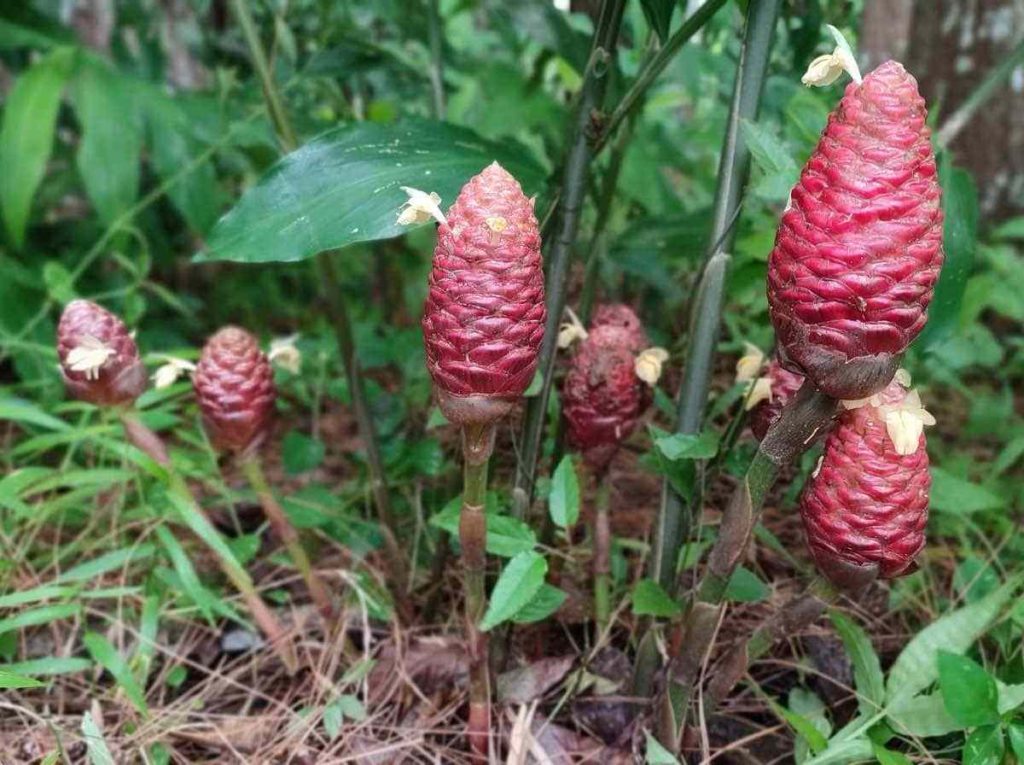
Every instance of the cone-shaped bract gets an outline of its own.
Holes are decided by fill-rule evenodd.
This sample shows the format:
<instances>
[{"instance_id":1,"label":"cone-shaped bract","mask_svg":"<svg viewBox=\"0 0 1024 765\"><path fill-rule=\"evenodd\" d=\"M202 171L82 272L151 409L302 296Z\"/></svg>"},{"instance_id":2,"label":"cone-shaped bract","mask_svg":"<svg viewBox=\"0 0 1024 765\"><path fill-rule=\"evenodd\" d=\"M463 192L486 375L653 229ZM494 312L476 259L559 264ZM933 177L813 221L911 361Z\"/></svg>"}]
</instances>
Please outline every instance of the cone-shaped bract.
<instances>
[{"instance_id":1,"label":"cone-shaped bract","mask_svg":"<svg viewBox=\"0 0 1024 765\"><path fill-rule=\"evenodd\" d=\"M57 349L62 373L68 392L76 398L101 406L131 405L146 388L146 373L135 342L124 323L115 315L94 302L79 299L70 302L63 311L57 329Z\"/></svg>"},{"instance_id":2,"label":"cone-shaped bract","mask_svg":"<svg viewBox=\"0 0 1024 765\"><path fill-rule=\"evenodd\" d=\"M894 381L880 396L882 408L869 404L844 412L826 441L822 460L816 473L808 482L801 496L801 512L811 552L821 572L840 585L859 581L858 573L876 566L879 577L892 578L912 571L914 559L924 545L929 501L930 477L925 435L921 434L917 449L911 454L899 455L887 430L884 407L901 403L907 392Z\"/></svg>"},{"instance_id":3,"label":"cone-shaped bract","mask_svg":"<svg viewBox=\"0 0 1024 765\"><path fill-rule=\"evenodd\" d=\"M562 405L567 424L570 444L581 452L588 465L595 471L605 470L619 446L633 431L651 399L651 388L637 376L635 370L636 354L647 345L647 338L635 314L627 306L614 306L615 311L595 312L594 323L573 357L563 384Z\"/></svg>"},{"instance_id":4,"label":"cone-shaped bract","mask_svg":"<svg viewBox=\"0 0 1024 765\"><path fill-rule=\"evenodd\" d=\"M447 224L440 224L422 323L428 367L440 407L449 420L457 423L490 422L503 416L528 387L534 375L546 317L539 229L531 200L524 195L518 182L496 162L468 181L447 214Z\"/></svg>"},{"instance_id":5,"label":"cone-shaped bract","mask_svg":"<svg viewBox=\"0 0 1024 765\"><path fill-rule=\"evenodd\" d=\"M763 440L768 430L778 419L784 406L795 395L802 385L805 379L803 375L787 370L774 357L769 363L764 375L770 381L771 391L771 397L758 403L750 413L750 425L753 433L758 440Z\"/></svg>"},{"instance_id":6,"label":"cone-shaped bract","mask_svg":"<svg viewBox=\"0 0 1024 765\"><path fill-rule=\"evenodd\" d=\"M840 104L830 116L819 143L802 172L781 220L768 268L768 297L781 355L788 366L805 374L825 393L841 399L860 399L882 390L894 376L902 353L923 327L943 259L940 192L924 104L915 81L900 64L889 61L866 76L862 84L850 83Z\"/></svg>"},{"instance_id":7,"label":"cone-shaped bract","mask_svg":"<svg viewBox=\"0 0 1024 765\"><path fill-rule=\"evenodd\" d=\"M265 436L273 412L276 393L271 365L254 337L244 329L230 326L221 329L206 342L193 377L194 390L202 413L204 425L213 444L220 450L240 453L255 448Z\"/></svg>"}]
</instances>

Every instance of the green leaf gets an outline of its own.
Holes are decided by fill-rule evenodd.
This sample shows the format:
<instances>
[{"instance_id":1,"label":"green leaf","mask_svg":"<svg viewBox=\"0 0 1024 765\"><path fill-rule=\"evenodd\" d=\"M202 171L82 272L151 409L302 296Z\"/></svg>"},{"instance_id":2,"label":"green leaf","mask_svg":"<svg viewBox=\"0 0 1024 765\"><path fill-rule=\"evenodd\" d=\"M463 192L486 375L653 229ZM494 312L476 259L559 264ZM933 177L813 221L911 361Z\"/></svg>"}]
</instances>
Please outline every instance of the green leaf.
<instances>
[{"instance_id":1,"label":"green leaf","mask_svg":"<svg viewBox=\"0 0 1024 765\"><path fill-rule=\"evenodd\" d=\"M1024 762L1024 723L1018 722L1011 722L1006 729L1007 737L1014 755L1019 762Z\"/></svg>"},{"instance_id":2,"label":"green leaf","mask_svg":"<svg viewBox=\"0 0 1024 765\"><path fill-rule=\"evenodd\" d=\"M670 752L649 732L645 731L646 745L645 765L680 765L675 756Z\"/></svg>"},{"instance_id":3,"label":"green leaf","mask_svg":"<svg viewBox=\"0 0 1024 765\"><path fill-rule=\"evenodd\" d=\"M507 563L493 589L487 610L479 626L481 630L486 631L514 617L525 605L531 601L544 583L548 565L543 556L533 551L527 551L518 554Z\"/></svg>"},{"instance_id":4,"label":"green leaf","mask_svg":"<svg viewBox=\"0 0 1024 765\"><path fill-rule=\"evenodd\" d=\"M188 556L177 539L170 530L163 525L158 525L155 530L160 542L171 561L180 582L185 595L197 606L204 617L208 622L213 623L213 614L216 606L221 600L203 586Z\"/></svg>"},{"instance_id":5,"label":"green leaf","mask_svg":"<svg viewBox=\"0 0 1024 765\"><path fill-rule=\"evenodd\" d=\"M65 603L52 605L18 613L0 620L0 634L27 627L36 626L68 618L80 616L81 606L76 603Z\"/></svg>"},{"instance_id":6,"label":"green leaf","mask_svg":"<svg viewBox=\"0 0 1024 765\"><path fill-rule=\"evenodd\" d=\"M94 666L92 662L83 658L69 657L47 657L43 658L30 660L3 665L0 669L26 676L46 676L75 673L85 671Z\"/></svg>"},{"instance_id":7,"label":"green leaf","mask_svg":"<svg viewBox=\"0 0 1024 765\"><path fill-rule=\"evenodd\" d=\"M873 742L873 752L875 757L880 765L913 765L912 761L905 755L901 753L887 749L876 742Z\"/></svg>"},{"instance_id":8,"label":"green leaf","mask_svg":"<svg viewBox=\"0 0 1024 765\"><path fill-rule=\"evenodd\" d=\"M90 712L86 712L83 716L81 727L82 734L86 744L87 752L91 765L115 765L115 760L99 727L93 719Z\"/></svg>"},{"instance_id":9,"label":"green leaf","mask_svg":"<svg viewBox=\"0 0 1024 765\"><path fill-rule=\"evenodd\" d=\"M40 687L43 683L30 677L18 674L0 666L0 689L14 689Z\"/></svg>"},{"instance_id":10,"label":"green leaf","mask_svg":"<svg viewBox=\"0 0 1024 765\"><path fill-rule=\"evenodd\" d=\"M795 758L798 763L805 761L811 752L817 753L827 748L827 739L833 728L827 716L825 704L814 692L796 686L789 694L788 702L789 712L799 717L796 728L800 734L795 744ZM811 726L806 736L801 730L807 723Z\"/></svg>"},{"instance_id":11,"label":"green leaf","mask_svg":"<svg viewBox=\"0 0 1024 765\"><path fill-rule=\"evenodd\" d=\"M1005 750L1005 742L1001 725L990 725L975 729L967 738L963 747L962 760L963 765L999 765L1002 761Z\"/></svg>"},{"instance_id":12,"label":"green leaf","mask_svg":"<svg viewBox=\"0 0 1024 765\"><path fill-rule=\"evenodd\" d=\"M487 529L486 551L491 554L510 558L523 552L531 550L537 545L536 533L526 524L512 517L489 511L486 513ZM461 497L456 497L430 519L430 524L441 529L457 539L461 506Z\"/></svg>"},{"instance_id":13,"label":"green leaf","mask_svg":"<svg viewBox=\"0 0 1024 765\"><path fill-rule=\"evenodd\" d=\"M407 199L401 185L440 194L443 208L451 204L464 184L493 161L498 161L518 180L529 197L541 190L546 175L521 146L488 142L468 129L444 123L415 119L396 124L362 122L333 129L279 161L215 226L198 261L227 260L243 262L288 262L306 259L318 253L357 243L391 238L402 235L407 229L398 225L396 216Z\"/></svg>"},{"instance_id":14,"label":"green leaf","mask_svg":"<svg viewBox=\"0 0 1024 765\"><path fill-rule=\"evenodd\" d=\"M939 178L943 189L942 202L944 217L943 242L945 258L932 302L928 311L928 320L919 340L923 347L932 347L946 339L953 333L959 323L964 293L974 265L979 214L978 194L970 173L963 169L953 167L950 152L942 152L939 163Z\"/></svg>"},{"instance_id":15,"label":"green leaf","mask_svg":"<svg viewBox=\"0 0 1024 765\"><path fill-rule=\"evenodd\" d=\"M55 581L56 583L84 582L120 568L123 568L133 561L149 557L156 551L154 545L144 544L137 547L125 548L113 551L79 564L63 572Z\"/></svg>"},{"instance_id":16,"label":"green leaf","mask_svg":"<svg viewBox=\"0 0 1024 765\"><path fill-rule=\"evenodd\" d=\"M322 442L296 430L292 430L284 438L282 442L282 460L285 471L290 475L297 475L314 469L321 464L325 455L325 447Z\"/></svg>"},{"instance_id":17,"label":"green leaf","mask_svg":"<svg viewBox=\"0 0 1024 765\"><path fill-rule=\"evenodd\" d=\"M938 651L938 662L939 686L942 693L946 709L952 718L965 728L999 722L998 697L996 683L986 670L968 657L944 651Z\"/></svg>"},{"instance_id":18,"label":"green leaf","mask_svg":"<svg viewBox=\"0 0 1024 765\"><path fill-rule=\"evenodd\" d=\"M705 431L698 434L676 434L659 436L655 438L655 446L669 461L710 459L717 453L719 446L719 437L716 431Z\"/></svg>"},{"instance_id":19,"label":"green leaf","mask_svg":"<svg viewBox=\"0 0 1024 765\"><path fill-rule=\"evenodd\" d=\"M963 597L966 603L976 602L998 588L1000 582L998 573L994 570L990 562L982 559L977 556L972 555L965 558L955 569L953 579L953 586Z\"/></svg>"},{"instance_id":20,"label":"green leaf","mask_svg":"<svg viewBox=\"0 0 1024 765\"><path fill-rule=\"evenodd\" d=\"M782 141L765 127L744 118L741 122L741 133L754 161L762 173L760 178L753 190L760 196L769 200L785 200L799 176L799 167Z\"/></svg>"},{"instance_id":21,"label":"green leaf","mask_svg":"<svg viewBox=\"0 0 1024 765\"><path fill-rule=\"evenodd\" d=\"M731 601L749 603L765 600L769 594L768 586L762 582L757 575L745 567L740 565L732 574L725 590L725 598Z\"/></svg>"},{"instance_id":22,"label":"green leaf","mask_svg":"<svg viewBox=\"0 0 1024 765\"><path fill-rule=\"evenodd\" d=\"M632 609L634 614L640 616L642 615L669 618L679 615L682 611L681 606L661 587L659 583L651 579L642 579L635 585L632 595Z\"/></svg>"},{"instance_id":23,"label":"green leaf","mask_svg":"<svg viewBox=\"0 0 1024 765\"><path fill-rule=\"evenodd\" d=\"M1005 500L983 487L953 475L937 466L931 469L932 483L930 497L930 504L933 509L958 515L967 515L984 510L999 509L1005 506Z\"/></svg>"},{"instance_id":24,"label":"green leaf","mask_svg":"<svg viewBox=\"0 0 1024 765\"><path fill-rule=\"evenodd\" d=\"M900 700L889 706L887 719L894 729L900 734L924 738L944 735L964 729L947 713L942 692L930 693Z\"/></svg>"},{"instance_id":25,"label":"green leaf","mask_svg":"<svg viewBox=\"0 0 1024 765\"><path fill-rule=\"evenodd\" d=\"M1020 586L1020 578L1014 578L983 599L946 614L921 630L907 645L896 659L890 670L886 688L886 701L894 706L896 701L912 697L935 681L938 676L937 658L939 650L962 654L987 630Z\"/></svg>"},{"instance_id":26,"label":"green leaf","mask_svg":"<svg viewBox=\"0 0 1024 765\"><path fill-rule=\"evenodd\" d=\"M567 598L567 593L554 586L544 583L531 600L512 616L512 621L518 624L526 624L542 621L558 610Z\"/></svg>"},{"instance_id":27,"label":"green leaf","mask_svg":"<svg viewBox=\"0 0 1024 765\"><path fill-rule=\"evenodd\" d=\"M82 638L83 644L93 659L111 673L128 698L140 713L147 714L147 709L144 692L138 684L127 663L110 642L101 634L94 632L87 632Z\"/></svg>"},{"instance_id":28,"label":"green leaf","mask_svg":"<svg viewBox=\"0 0 1024 765\"><path fill-rule=\"evenodd\" d=\"M552 476L549 498L549 513L554 523L564 529L572 526L577 522L579 515L580 503L578 478L571 455L565 455L559 463Z\"/></svg>"},{"instance_id":29,"label":"green leaf","mask_svg":"<svg viewBox=\"0 0 1024 765\"><path fill-rule=\"evenodd\" d=\"M641 0L641 6L649 26L657 35L660 41L664 43L668 37L673 11L677 0Z\"/></svg>"},{"instance_id":30,"label":"green leaf","mask_svg":"<svg viewBox=\"0 0 1024 765\"><path fill-rule=\"evenodd\" d=\"M990 235L996 239L1024 239L1024 216L1010 219L996 228Z\"/></svg>"},{"instance_id":31,"label":"green leaf","mask_svg":"<svg viewBox=\"0 0 1024 765\"><path fill-rule=\"evenodd\" d=\"M137 95L130 81L111 67L107 62L92 55L84 55L72 87L73 98L82 133L76 160L89 198L104 224L110 225L135 202L138 193L142 142L141 125L136 105Z\"/></svg>"},{"instance_id":32,"label":"green leaf","mask_svg":"<svg viewBox=\"0 0 1024 765\"><path fill-rule=\"evenodd\" d=\"M1007 684L1000 681L996 680L998 695L998 710L1000 714L1005 714L1016 710L1024 704L1024 684L1020 683L1016 684Z\"/></svg>"},{"instance_id":33,"label":"green leaf","mask_svg":"<svg viewBox=\"0 0 1024 765\"><path fill-rule=\"evenodd\" d=\"M0 399L0 421L11 421L39 426L45 429L62 432L71 431L71 426L65 422L45 412L36 405L26 400L14 398ZM3 174L0 174L2 180Z\"/></svg>"},{"instance_id":34,"label":"green leaf","mask_svg":"<svg viewBox=\"0 0 1024 765\"><path fill-rule=\"evenodd\" d=\"M878 657L866 632L857 624L838 611L832 610L829 615L833 625L842 641L853 667L859 707L862 713L873 714L883 706L885 697L884 678Z\"/></svg>"},{"instance_id":35,"label":"green leaf","mask_svg":"<svg viewBox=\"0 0 1024 765\"><path fill-rule=\"evenodd\" d=\"M33 197L44 174L51 151L57 114L62 91L74 64L76 52L73 48L63 47L54 50L41 59L19 77L6 100L3 123L0 133L0 202L8 232L16 248L22 248Z\"/></svg>"}]
</instances>

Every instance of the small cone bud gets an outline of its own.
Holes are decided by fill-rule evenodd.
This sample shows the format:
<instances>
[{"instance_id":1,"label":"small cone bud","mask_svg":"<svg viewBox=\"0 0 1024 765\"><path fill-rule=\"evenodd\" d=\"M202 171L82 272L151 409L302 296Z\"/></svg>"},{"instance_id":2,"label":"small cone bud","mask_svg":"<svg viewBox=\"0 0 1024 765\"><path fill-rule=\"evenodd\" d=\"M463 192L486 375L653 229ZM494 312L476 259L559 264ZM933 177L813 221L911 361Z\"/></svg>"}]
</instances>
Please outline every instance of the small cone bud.
<instances>
[{"instance_id":1,"label":"small cone bud","mask_svg":"<svg viewBox=\"0 0 1024 765\"><path fill-rule=\"evenodd\" d=\"M65 307L57 327L57 347L61 370L68 392L76 398L100 406L131 405L146 388L147 376L136 345L127 328L119 318L96 303L86 300L74 300Z\"/></svg>"},{"instance_id":2,"label":"small cone bud","mask_svg":"<svg viewBox=\"0 0 1024 765\"><path fill-rule=\"evenodd\" d=\"M768 266L768 301L779 344L779 354L786 366L807 376L825 393L839 399L860 399L879 392L891 381L904 351L923 328L943 259L941 195L926 117L926 110L915 80L900 64L889 61L868 74L861 83L851 83L829 120L817 147L803 169L780 223Z\"/></svg>"},{"instance_id":3,"label":"small cone bud","mask_svg":"<svg viewBox=\"0 0 1024 765\"><path fill-rule=\"evenodd\" d=\"M606 469L622 441L630 436L651 400L651 387L636 375L635 362L637 349L647 346L647 338L634 313L626 306L617 306L630 314L616 313L620 320L602 324L596 322L610 315L597 311L586 339L581 342L572 360L563 384L562 397L563 413L567 419L569 444L581 452L588 465L597 472Z\"/></svg>"},{"instance_id":4,"label":"small cone bud","mask_svg":"<svg viewBox=\"0 0 1024 765\"><path fill-rule=\"evenodd\" d=\"M205 428L214 446L223 451L242 453L255 449L265 437L273 412L276 395L271 365L255 338L248 332L237 327L229 326L221 329L207 341L193 376L193 385L202 414Z\"/></svg>"},{"instance_id":5,"label":"small cone bud","mask_svg":"<svg viewBox=\"0 0 1024 765\"><path fill-rule=\"evenodd\" d=\"M894 442L887 419L893 411L910 418L913 412L923 412L915 395L894 382L879 395L878 406L870 403L843 412L836 427L826 440L823 457L816 472L809 480L801 496L801 512L811 553L820 570L840 587L861 582L873 568L881 578L894 578L913 571L915 558L925 544L924 530L927 522L930 484L929 462L923 432L918 437L916 449L907 454ZM930 415L921 415L928 422Z\"/></svg>"},{"instance_id":6,"label":"small cone bud","mask_svg":"<svg viewBox=\"0 0 1024 765\"><path fill-rule=\"evenodd\" d=\"M492 422L506 414L533 379L546 318L539 229L531 200L526 197L517 181L496 162L467 182L439 228L422 323L428 370L432 378L439 406L450 421L459 424Z\"/></svg>"}]
</instances>

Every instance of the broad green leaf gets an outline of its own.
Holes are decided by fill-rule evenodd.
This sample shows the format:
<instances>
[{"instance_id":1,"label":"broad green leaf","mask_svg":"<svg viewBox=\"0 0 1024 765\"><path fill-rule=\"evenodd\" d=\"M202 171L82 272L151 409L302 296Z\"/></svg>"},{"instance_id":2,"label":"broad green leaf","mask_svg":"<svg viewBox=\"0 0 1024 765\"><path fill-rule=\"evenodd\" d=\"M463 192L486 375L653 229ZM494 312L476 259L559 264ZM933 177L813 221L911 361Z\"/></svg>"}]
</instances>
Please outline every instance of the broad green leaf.
<instances>
[{"instance_id":1,"label":"broad green leaf","mask_svg":"<svg viewBox=\"0 0 1024 765\"><path fill-rule=\"evenodd\" d=\"M954 571L953 584L956 590L961 593L965 602L970 603L976 602L998 588L1000 582L998 573L994 569L990 562L982 559L977 556L972 555L965 558Z\"/></svg>"},{"instance_id":2,"label":"broad green leaf","mask_svg":"<svg viewBox=\"0 0 1024 765\"><path fill-rule=\"evenodd\" d=\"M645 731L646 743L646 748L645 765L680 765L676 757L669 751L649 732Z\"/></svg>"},{"instance_id":3,"label":"broad green leaf","mask_svg":"<svg viewBox=\"0 0 1024 765\"><path fill-rule=\"evenodd\" d=\"M562 459L552 475L551 486L549 497L549 513L554 523L564 529L572 526L578 521L580 505L580 496L578 479L574 463L571 455L565 455Z\"/></svg>"},{"instance_id":4,"label":"broad green leaf","mask_svg":"<svg viewBox=\"0 0 1024 765\"><path fill-rule=\"evenodd\" d=\"M76 159L89 198L104 224L110 225L136 201L139 186L142 131L136 103L138 99L131 80L117 71L107 62L94 56L83 54L72 88L75 110L83 131Z\"/></svg>"},{"instance_id":5,"label":"broad green leaf","mask_svg":"<svg viewBox=\"0 0 1024 765\"><path fill-rule=\"evenodd\" d=\"M284 438L282 442L282 461L286 472L291 475L297 475L314 469L320 465L325 455L325 445L320 441L296 430L292 430Z\"/></svg>"},{"instance_id":6,"label":"broad green leaf","mask_svg":"<svg viewBox=\"0 0 1024 765\"><path fill-rule=\"evenodd\" d=\"M1001 715L1016 710L1024 704L1024 683L1012 684L1007 684L1000 681L996 680L998 695L998 710Z\"/></svg>"},{"instance_id":7,"label":"broad green leaf","mask_svg":"<svg viewBox=\"0 0 1024 765\"><path fill-rule=\"evenodd\" d=\"M804 762L811 752L821 752L827 747L827 739L831 732L832 726L827 716L826 707L822 701L815 693L800 687L795 687L790 693L788 699L789 712L801 718L799 724L802 728L805 723L812 726L805 736L800 728L796 728L800 734L795 744L795 758L798 763Z\"/></svg>"},{"instance_id":8,"label":"broad green leaf","mask_svg":"<svg viewBox=\"0 0 1024 765\"><path fill-rule=\"evenodd\" d=\"M534 623L545 619L558 610L567 598L567 594L557 587L544 583L531 600L516 612L511 621L519 624Z\"/></svg>"},{"instance_id":9,"label":"broad green leaf","mask_svg":"<svg viewBox=\"0 0 1024 765\"><path fill-rule=\"evenodd\" d=\"M0 667L0 689L14 689L39 687L44 684L30 677L15 673L4 667Z\"/></svg>"},{"instance_id":10,"label":"broad green leaf","mask_svg":"<svg viewBox=\"0 0 1024 765\"><path fill-rule=\"evenodd\" d=\"M834 737L829 741L828 746L825 750L806 761L803 765L846 765L868 761L873 755L873 744L865 735L849 739L838 739Z\"/></svg>"},{"instance_id":11,"label":"broad green leaf","mask_svg":"<svg viewBox=\"0 0 1024 765\"><path fill-rule=\"evenodd\" d=\"M518 519L488 510L486 514L487 528L486 548L488 553L509 558L534 548L537 543L536 534L528 525ZM451 501L439 512L431 518L430 523L448 533L457 540L462 498L457 497Z\"/></svg>"},{"instance_id":12,"label":"broad green leaf","mask_svg":"<svg viewBox=\"0 0 1024 765\"><path fill-rule=\"evenodd\" d=\"M664 43L668 37L673 11L677 0L641 0L641 6L650 28L656 33L660 41Z\"/></svg>"},{"instance_id":13,"label":"broad green leaf","mask_svg":"<svg viewBox=\"0 0 1024 765\"><path fill-rule=\"evenodd\" d=\"M1024 762L1024 723L1018 722L1011 722L1007 727L1006 731L1009 742L1014 755L1019 762Z\"/></svg>"},{"instance_id":14,"label":"broad green leaf","mask_svg":"<svg viewBox=\"0 0 1024 765\"><path fill-rule=\"evenodd\" d=\"M502 571L493 589L487 610L480 624L480 629L486 631L512 618L527 604L531 601L544 583L548 565L544 557L533 551L527 551L518 554L509 561Z\"/></svg>"},{"instance_id":15,"label":"broad green leaf","mask_svg":"<svg viewBox=\"0 0 1024 765\"><path fill-rule=\"evenodd\" d=\"M714 431L705 431L698 434L684 434L680 433L655 437L655 446L666 458L673 461L680 460L692 460L709 459L717 453L719 445L719 435Z\"/></svg>"},{"instance_id":16,"label":"broad green leaf","mask_svg":"<svg viewBox=\"0 0 1024 765\"><path fill-rule=\"evenodd\" d=\"M86 712L83 716L81 727L82 734L85 741L89 760L91 765L115 765L115 760L99 727L93 719L90 712Z\"/></svg>"},{"instance_id":17,"label":"broad green leaf","mask_svg":"<svg viewBox=\"0 0 1024 765\"><path fill-rule=\"evenodd\" d=\"M833 610L830 614L830 618L842 641L853 666L856 690L858 695L858 701L861 712L872 714L883 706L885 697L884 678L878 657L866 632L859 626L839 611Z\"/></svg>"},{"instance_id":18,"label":"broad green leaf","mask_svg":"<svg viewBox=\"0 0 1024 765\"><path fill-rule=\"evenodd\" d=\"M953 475L937 466L931 469L932 485L930 497L930 504L933 509L958 515L968 515L982 510L997 509L1005 506L1005 500L983 487Z\"/></svg>"},{"instance_id":19,"label":"broad green leaf","mask_svg":"<svg viewBox=\"0 0 1024 765\"><path fill-rule=\"evenodd\" d=\"M632 610L635 615L642 615L669 618L679 615L682 610L681 606L661 587L659 583L651 579L642 579L635 585L632 595Z\"/></svg>"},{"instance_id":20,"label":"broad green leaf","mask_svg":"<svg viewBox=\"0 0 1024 765\"><path fill-rule=\"evenodd\" d=\"M344 715L340 705L335 700L324 707L322 715L322 723L329 740L333 741L340 734L344 719Z\"/></svg>"},{"instance_id":21,"label":"broad green leaf","mask_svg":"<svg viewBox=\"0 0 1024 765\"><path fill-rule=\"evenodd\" d=\"M879 764L880 765L913 765L912 761L903 753L890 750L881 745L873 741L873 753Z\"/></svg>"},{"instance_id":22,"label":"broad green leaf","mask_svg":"<svg viewBox=\"0 0 1024 765\"><path fill-rule=\"evenodd\" d=\"M82 638L82 642L93 659L111 673L128 698L140 713L146 714L148 710L145 700L145 695L132 673L127 663L110 642L101 634L94 632L87 632Z\"/></svg>"},{"instance_id":23,"label":"broad green leaf","mask_svg":"<svg viewBox=\"0 0 1024 765\"><path fill-rule=\"evenodd\" d=\"M949 151L940 155L939 176L943 191L942 200L944 216L943 244L945 259L928 314L928 320L919 340L923 347L931 347L949 337L957 327L965 289L974 264L979 214L978 194L970 173L963 169L953 167Z\"/></svg>"},{"instance_id":24,"label":"broad green leaf","mask_svg":"<svg viewBox=\"0 0 1024 765\"><path fill-rule=\"evenodd\" d=\"M993 724L977 728L968 736L964 744L961 763L965 765L998 765L1002 762L1005 751L1005 742L1002 726Z\"/></svg>"},{"instance_id":25,"label":"broad green leaf","mask_svg":"<svg viewBox=\"0 0 1024 765\"><path fill-rule=\"evenodd\" d=\"M357 243L391 238L402 235L407 229L397 224L398 213L408 197L399 187L406 186L440 194L444 210L453 202L464 184L491 163L498 160L520 183L529 197L542 189L545 172L520 146L488 142L468 129L444 123L415 119L396 124L362 122L333 129L277 162L213 228L204 251L196 256L197 261L286 262L302 260L319 253Z\"/></svg>"},{"instance_id":26,"label":"broad green leaf","mask_svg":"<svg viewBox=\"0 0 1024 765\"><path fill-rule=\"evenodd\" d=\"M58 108L65 83L75 62L76 52L73 48L60 47L47 54L19 77L6 100L0 139L0 202L7 230L16 248L22 248L33 197L43 176L51 152Z\"/></svg>"},{"instance_id":27,"label":"broad green leaf","mask_svg":"<svg viewBox=\"0 0 1024 765\"><path fill-rule=\"evenodd\" d=\"M910 641L897 658L890 670L886 688L887 703L895 707L897 701L912 697L935 681L938 676L937 656L940 650L962 654L986 631L1018 589L1020 585L1020 578L1014 578L983 599L946 614L924 628Z\"/></svg>"},{"instance_id":28,"label":"broad green leaf","mask_svg":"<svg viewBox=\"0 0 1024 765\"><path fill-rule=\"evenodd\" d=\"M947 712L941 691L900 700L889 707L887 719L895 731L901 734L923 738L943 735L964 729Z\"/></svg>"},{"instance_id":29,"label":"broad green leaf","mask_svg":"<svg viewBox=\"0 0 1024 765\"><path fill-rule=\"evenodd\" d=\"M765 600L769 594L769 590L766 584L753 572L741 565L733 573L727 585L724 596L728 601L750 603Z\"/></svg>"},{"instance_id":30,"label":"broad green leaf","mask_svg":"<svg viewBox=\"0 0 1024 765\"><path fill-rule=\"evenodd\" d=\"M763 126L744 118L741 122L741 133L755 163L762 175L753 188L754 192L767 200L784 200L799 178L799 166L781 140L773 133Z\"/></svg>"},{"instance_id":31,"label":"broad green leaf","mask_svg":"<svg viewBox=\"0 0 1024 765\"><path fill-rule=\"evenodd\" d=\"M968 657L944 651L938 651L938 662L939 686L942 693L946 709L952 718L965 728L995 723L999 721L998 698L996 683L986 670Z\"/></svg>"}]
</instances>

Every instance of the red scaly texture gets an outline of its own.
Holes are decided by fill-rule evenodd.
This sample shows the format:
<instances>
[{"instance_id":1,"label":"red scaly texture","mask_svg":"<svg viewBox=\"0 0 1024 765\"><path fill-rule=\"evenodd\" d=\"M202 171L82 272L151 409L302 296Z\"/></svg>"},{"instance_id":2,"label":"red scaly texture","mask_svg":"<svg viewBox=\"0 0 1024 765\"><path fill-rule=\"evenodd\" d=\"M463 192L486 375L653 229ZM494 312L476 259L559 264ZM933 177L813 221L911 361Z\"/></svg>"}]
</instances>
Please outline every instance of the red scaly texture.
<instances>
[{"instance_id":1,"label":"red scaly texture","mask_svg":"<svg viewBox=\"0 0 1024 765\"><path fill-rule=\"evenodd\" d=\"M596 472L605 470L621 443L634 431L639 419L651 402L651 389L635 373L635 354L647 345L647 338L635 315L627 306L616 306L620 318L626 315L619 309L628 312L629 323L615 321L597 325L598 320L608 320L609 314L603 315L599 309L586 339L582 341L572 360L563 384L562 405L568 426L569 443L581 452L589 467Z\"/></svg>"},{"instance_id":2,"label":"red scaly texture","mask_svg":"<svg viewBox=\"0 0 1024 765\"><path fill-rule=\"evenodd\" d=\"M888 434L882 413L871 404L842 413L837 425L826 440L823 457L816 475L809 480L802 494L800 507L810 550L820 570L838 584L857 580L856 571L876 567L881 578L893 578L914 571L914 559L924 545L931 479L925 438L922 433L917 450L911 455L898 455ZM882 393L883 403L898 404L907 392L895 381Z\"/></svg>"},{"instance_id":3,"label":"red scaly texture","mask_svg":"<svg viewBox=\"0 0 1024 765\"><path fill-rule=\"evenodd\" d=\"M229 326L221 329L209 339L204 347L193 377L194 390L203 416L204 425L213 444L220 450L241 453L256 448L265 436L273 413L276 394L271 365L254 337L244 329Z\"/></svg>"},{"instance_id":4,"label":"red scaly texture","mask_svg":"<svg viewBox=\"0 0 1024 765\"><path fill-rule=\"evenodd\" d=\"M539 228L532 205L515 179L495 161L466 184L447 213L447 224L440 224L422 322L427 363L440 407L450 421L461 424L490 422L503 416L528 387L535 373L546 317Z\"/></svg>"},{"instance_id":5,"label":"red scaly texture","mask_svg":"<svg viewBox=\"0 0 1024 765\"><path fill-rule=\"evenodd\" d=\"M804 168L781 220L768 268L768 299L784 362L794 370L803 372L824 392L837 398L856 399L870 396L888 385L898 367L900 356L923 327L943 259L940 190L923 101L914 78L899 64L889 61L868 74L860 85L850 83L837 109L830 116L817 147Z\"/></svg>"},{"instance_id":6,"label":"red scaly texture","mask_svg":"<svg viewBox=\"0 0 1024 765\"><path fill-rule=\"evenodd\" d=\"M772 398L758 403L750 413L750 422L751 428L758 441L763 440L768 430L778 419L784 406L795 395L802 385L805 379L803 375L788 370L780 364L774 357L769 363L764 376L768 377L771 382L771 388Z\"/></svg>"},{"instance_id":7,"label":"red scaly texture","mask_svg":"<svg viewBox=\"0 0 1024 765\"><path fill-rule=\"evenodd\" d=\"M74 300L67 305L62 313L57 329L57 347L61 370L67 390L73 397L101 406L131 405L146 388L146 373L136 344L124 323L115 315L94 302L86 300ZM68 355L75 348L88 344L97 341L113 351L98 370L93 380L86 372L70 370Z\"/></svg>"},{"instance_id":8,"label":"red scaly texture","mask_svg":"<svg viewBox=\"0 0 1024 765\"><path fill-rule=\"evenodd\" d=\"M592 327L613 326L626 330L631 338L633 350L638 353L648 347L649 343L646 334L638 317L630 306L623 304L604 304L595 309L591 322Z\"/></svg>"}]
</instances>

